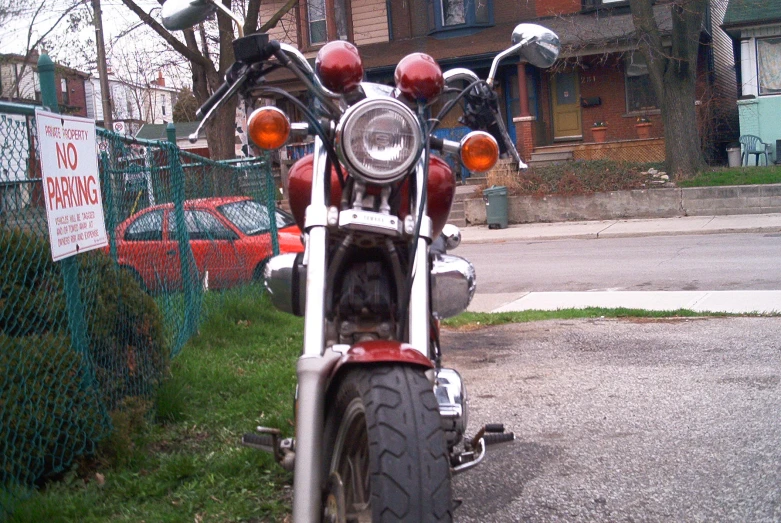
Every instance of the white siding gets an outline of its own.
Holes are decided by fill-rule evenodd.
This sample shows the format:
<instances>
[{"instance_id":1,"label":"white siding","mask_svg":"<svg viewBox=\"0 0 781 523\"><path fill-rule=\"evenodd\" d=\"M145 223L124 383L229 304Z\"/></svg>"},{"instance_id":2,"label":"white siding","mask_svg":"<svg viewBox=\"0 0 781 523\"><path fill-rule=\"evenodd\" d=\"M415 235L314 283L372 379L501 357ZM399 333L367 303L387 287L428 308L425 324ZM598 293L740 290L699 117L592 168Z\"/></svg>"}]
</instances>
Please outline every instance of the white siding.
<instances>
[{"instance_id":1,"label":"white siding","mask_svg":"<svg viewBox=\"0 0 781 523\"><path fill-rule=\"evenodd\" d=\"M16 98L15 88L12 93L12 89L15 86L13 70L14 65L9 63L10 64L0 64L0 83L2 86L2 92L0 92L0 96L11 98Z\"/></svg>"},{"instance_id":2,"label":"white siding","mask_svg":"<svg viewBox=\"0 0 781 523\"><path fill-rule=\"evenodd\" d=\"M270 38L297 46L297 20L296 15L298 7L294 7L283 16L274 28L269 31ZM272 2L261 2L259 26L261 26L273 16L286 3L285 0L273 0Z\"/></svg>"},{"instance_id":3,"label":"white siding","mask_svg":"<svg viewBox=\"0 0 781 523\"><path fill-rule=\"evenodd\" d=\"M87 118L98 120L96 113L95 96L95 88L93 84L94 79L91 77L85 81L85 92L86 106Z\"/></svg>"},{"instance_id":4,"label":"white siding","mask_svg":"<svg viewBox=\"0 0 781 523\"><path fill-rule=\"evenodd\" d=\"M144 119L149 123L160 124L172 121L173 99L173 92L164 88L157 88L151 85L146 92L147 96L145 100L145 110L146 114Z\"/></svg>"},{"instance_id":5,"label":"white siding","mask_svg":"<svg viewBox=\"0 0 781 523\"><path fill-rule=\"evenodd\" d=\"M354 0L352 3L352 19L354 39L354 43L359 46L374 43L389 41L386 4L386 0Z\"/></svg>"},{"instance_id":6,"label":"white siding","mask_svg":"<svg viewBox=\"0 0 781 523\"><path fill-rule=\"evenodd\" d=\"M751 28L745 29L741 29L741 38L752 37L759 38L764 37L777 36L781 35L781 24L776 26L768 26Z\"/></svg>"}]
</instances>

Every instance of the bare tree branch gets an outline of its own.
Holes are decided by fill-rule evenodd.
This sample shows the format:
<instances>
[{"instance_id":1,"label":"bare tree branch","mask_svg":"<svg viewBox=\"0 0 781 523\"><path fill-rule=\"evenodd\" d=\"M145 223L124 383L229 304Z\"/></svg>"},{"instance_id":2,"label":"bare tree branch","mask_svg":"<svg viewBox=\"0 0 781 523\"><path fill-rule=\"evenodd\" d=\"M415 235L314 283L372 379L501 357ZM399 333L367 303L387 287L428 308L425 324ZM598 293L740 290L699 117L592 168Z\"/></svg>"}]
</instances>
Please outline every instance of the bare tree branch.
<instances>
[{"instance_id":1,"label":"bare tree branch","mask_svg":"<svg viewBox=\"0 0 781 523\"><path fill-rule=\"evenodd\" d=\"M275 27L281 18L289 11L298 4L299 0L288 0L288 2L283 6L261 27L260 32L266 32Z\"/></svg>"},{"instance_id":2,"label":"bare tree branch","mask_svg":"<svg viewBox=\"0 0 781 523\"><path fill-rule=\"evenodd\" d=\"M65 17L75 10L83 5L81 1L74 3L63 11L61 14L48 29L33 42L33 30L36 20L41 13L47 6L47 1L42 1L36 8L27 28L27 35L25 53L20 68L15 71L14 83L9 88L9 93L18 89L19 83L23 78L33 52L37 49L54 30Z\"/></svg>"},{"instance_id":3,"label":"bare tree branch","mask_svg":"<svg viewBox=\"0 0 781 523\"><path fill-rule=\"evenodd\" d=\"M132 0L121 0L123 4L136 14L141 20L159 35L178 52L190 61L208 69L209 67L214 68L213 64L201 54L193 52L184 44L176 38L159 23L140 7Z\"/></svg>"}]
</instances>

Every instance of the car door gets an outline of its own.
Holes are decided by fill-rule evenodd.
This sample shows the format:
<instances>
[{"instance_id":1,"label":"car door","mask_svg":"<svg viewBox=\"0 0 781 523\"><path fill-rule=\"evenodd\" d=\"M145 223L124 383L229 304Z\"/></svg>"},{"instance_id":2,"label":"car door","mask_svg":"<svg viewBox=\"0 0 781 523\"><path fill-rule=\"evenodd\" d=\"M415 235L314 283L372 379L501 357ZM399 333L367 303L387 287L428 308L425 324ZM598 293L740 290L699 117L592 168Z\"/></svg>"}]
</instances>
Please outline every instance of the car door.
<instances>
[{"instance_id":1,"label":"car door","mask_svg":"<svg viewBox=\"0 0 781 523\"><path fill-rule=\"evenodd\" d=\"M209 210L195 209L187 209L184 214L188 237L199 277L205 286L212 288L223 288L231 286L236 283L240 265L234 244L238 235L224 224ZM169 232L174 237L175 225L173 213L169 213Z\"/></svg>"},{"instance_id":2,"label":"car door","mask_svg":"<svg viewBox=\"0 0 781 523\"><path fill-rule=\"evenodd\" d=\"M119 264L132 269L139 275L148 289L157 290L179 285L179 270L171 266L169 252L171 247L169 241L163 237L163 209L140 213L126 228L122 237L117 243Z\"/></svg>"}]
</instances>

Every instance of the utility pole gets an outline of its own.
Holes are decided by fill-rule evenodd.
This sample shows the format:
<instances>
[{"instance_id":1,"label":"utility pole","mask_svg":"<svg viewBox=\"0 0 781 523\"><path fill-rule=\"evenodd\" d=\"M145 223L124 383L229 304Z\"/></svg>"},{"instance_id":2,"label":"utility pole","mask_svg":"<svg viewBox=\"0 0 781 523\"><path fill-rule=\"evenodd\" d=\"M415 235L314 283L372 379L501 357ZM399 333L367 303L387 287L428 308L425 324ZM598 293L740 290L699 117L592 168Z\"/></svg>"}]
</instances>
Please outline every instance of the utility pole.
<instances>
[{"instance_id":1,"label":"utility pole","mask_svg":"<svg viewBox=\"0 0 781 523\"><path fill-rule=\"evenodd\" d=\"M96 37L97 53L97 64L101 93L101 99L103 114L104 128L113 131L113 122L111 106L111 96L107 74L107 66L103 34L102 17L102 13L100 4L100 0L92 0L93 11Z\"/></svg>"}]
</instances>

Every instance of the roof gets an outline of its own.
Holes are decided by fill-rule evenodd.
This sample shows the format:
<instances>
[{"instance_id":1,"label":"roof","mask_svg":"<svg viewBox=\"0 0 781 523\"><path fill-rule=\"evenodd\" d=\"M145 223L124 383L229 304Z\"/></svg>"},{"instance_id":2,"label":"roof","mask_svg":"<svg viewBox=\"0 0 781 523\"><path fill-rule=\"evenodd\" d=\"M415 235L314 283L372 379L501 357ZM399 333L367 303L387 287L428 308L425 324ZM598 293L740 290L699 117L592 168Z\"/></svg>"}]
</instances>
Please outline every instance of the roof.
<instances>
[{"instance_id":1,"label":"roof","mask_svg":"<svg viewBox=\"0 0 781 523\"><path fill-rule=\"evenodd\" d=\"M406 55L413 52L425 52L442 64L463 64L465 59L481 57L489 62L499 52L510 46L510 37L517 22L513 21L484 29L472 35L438 39L427 36L359 46L364 65L367 70L393 68ZM529 21L549 28L559 36L562 47L561 56L597 54L636 46L635 29L630 12L607 10L538 19ZM654 14L661 33L666 36L671 32L672 23L669 4L654 6Z\"/></svg>"},{"instance_id":2,"label":"roof","mask_svg":"<svg viewBox=\"0 0 781 523\"><path fill-rule=\"evenodd\" d=\"M562 48L561 56L582 55L601 53L618 45L630 43L634 46L637 40L635 36L636 32L631 14L627 12L596 11L592 13L585 13L539 20L535 22L550 29L559 36ZM662 35L669 35L672 30L672 18L669 4L653 6L654 16L658 27Z\"/></svg>"},{"instance_id":3,"label":"roof","mask_svg":"<svg viewBox=\"0 0 781 523\"><path fill-rule=\"evenodd\" d=\"M37 71L38 60L40 55L38 53L34 53L27 57L26 56L14 53L9 53L5 54L0 54L0 61L22 63L26 60L28 64L32 69ZM69 67L56 62L54 62L55 67L58 72L72 75L76 75L86 79L90 78L90 73L83 72Z\"/></svg>"},{"instance_id":4,"label":"roof","mask_svg":"<svg viewBox=\"0 0 781 523\"><path fill-rule=\"evenodd\" d=\"M167 134L166 130L168 124L145 124L140 128L135 137L139 139L154 140L167 140ZM174 123L176 130L176 135L177 139L187 139L196 129L200 122L180 122Z\"/></svg>"},{"instance_id":5,"label":"roof","mask_svg":"<svg viewBox=\"0 0 781 523\"><path fill-rule=\"evenodd\" d=\"M723 27L727 28L732 27L763 24L776 22L781 23L781 2L774 0L730 0L725 15L723 22Z\"/></svg>"}]
</instances>

